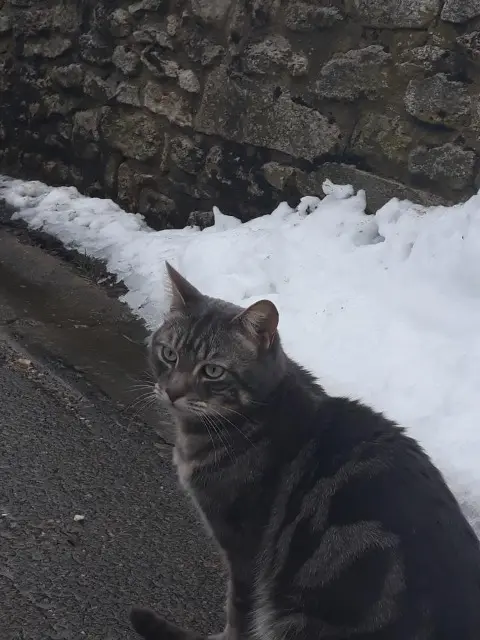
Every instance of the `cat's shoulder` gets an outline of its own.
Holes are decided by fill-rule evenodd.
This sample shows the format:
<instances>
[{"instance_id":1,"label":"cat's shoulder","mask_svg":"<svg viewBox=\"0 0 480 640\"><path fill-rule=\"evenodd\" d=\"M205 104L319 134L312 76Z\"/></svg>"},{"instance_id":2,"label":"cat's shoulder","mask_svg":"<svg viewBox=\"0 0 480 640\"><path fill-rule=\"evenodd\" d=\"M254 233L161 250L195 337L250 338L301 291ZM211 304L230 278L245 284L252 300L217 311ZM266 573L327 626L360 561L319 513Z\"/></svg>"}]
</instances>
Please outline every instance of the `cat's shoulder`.
<instances>
[{"instance_id":1,"label":"cat's shoulder","mask_svg":"<svg viewBox=\"0 0 480 640\"><path fill-rule=\"evenodd\" d=\"M394 450L407 452L421 458L426 455L418 442L407 434L404 428L380 412L357 400L344 397L333 397L325 394L320 401L310 424L310 432L324 447L329 445L339 452L343 450L348 456L353 449L367 451L373 455L383 450Z\"/></svg>"}]
</instances>

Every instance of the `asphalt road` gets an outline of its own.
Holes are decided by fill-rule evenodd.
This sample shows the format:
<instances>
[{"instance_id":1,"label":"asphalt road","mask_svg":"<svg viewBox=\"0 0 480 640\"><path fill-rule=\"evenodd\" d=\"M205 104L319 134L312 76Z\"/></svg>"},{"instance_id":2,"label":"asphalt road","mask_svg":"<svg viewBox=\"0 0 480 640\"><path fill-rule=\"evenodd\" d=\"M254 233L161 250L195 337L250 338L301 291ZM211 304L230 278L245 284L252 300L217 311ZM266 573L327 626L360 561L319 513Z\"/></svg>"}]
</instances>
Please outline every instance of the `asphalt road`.
<instances>
[{"instance_id":1,"label":"asphalt road","mask_svg":"<svg viewBox=\"0 0 480 640\"><path fill-rule=\"evenodd\" d=\"M34 361L0 328L0 639L5 640L111 640L135 638L128 625L128 612L132 604L150 605L168 615L172 620L199 630L220 630L223 599L223 578L220 564L200 526L191 506L178 487L171 463L170 446L160 444L150 428L124 417L106 399L97 401L85 396L58 375L57 371ZM84 520L76 521L75 516L83 516ZM0 321L2 303L0 285Z\"/></svg>"}]
</instances>

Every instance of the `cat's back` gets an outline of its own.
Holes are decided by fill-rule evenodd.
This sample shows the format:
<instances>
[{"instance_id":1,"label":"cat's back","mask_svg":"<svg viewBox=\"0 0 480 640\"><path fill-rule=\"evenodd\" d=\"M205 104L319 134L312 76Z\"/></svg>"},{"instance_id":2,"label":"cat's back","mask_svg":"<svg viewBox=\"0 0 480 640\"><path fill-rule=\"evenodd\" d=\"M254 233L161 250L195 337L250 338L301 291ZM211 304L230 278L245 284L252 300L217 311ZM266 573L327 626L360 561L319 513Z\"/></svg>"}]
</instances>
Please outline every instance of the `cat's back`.
<instances>
[{"instance_id":1,"label":"cat's back","mask_svg":"<svg viewBox=\"0 0 480 640\"><path fill-rule=\"evenodd\" d=\"M275 610L297 611L309 630L304 636L385 640L410 640L424 638L428 640L472 640L480 638L480 546L476 537L439 472L416 442L404 434L403 430L361 404L340 398L325 398L308 426L301 451L287 467L273 511L267 539L265 583Z\"/></svg>"}]
</instances>

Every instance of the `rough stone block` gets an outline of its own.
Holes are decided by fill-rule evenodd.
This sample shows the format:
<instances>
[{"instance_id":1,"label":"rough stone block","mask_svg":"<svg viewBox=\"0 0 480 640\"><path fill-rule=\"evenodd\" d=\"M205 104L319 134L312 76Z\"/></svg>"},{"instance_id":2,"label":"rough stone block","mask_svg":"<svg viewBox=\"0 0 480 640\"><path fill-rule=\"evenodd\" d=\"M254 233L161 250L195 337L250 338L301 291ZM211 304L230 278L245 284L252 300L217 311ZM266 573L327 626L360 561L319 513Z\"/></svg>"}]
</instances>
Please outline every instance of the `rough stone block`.
<instances>
[{"instance_id":1,"label":"rough stone block","mask_svg":"<svg viewBox=\"0 0 480 640\"><path fill-rule=\"evenodd\" d=\"M282 36L278 35L268 36L268 37L261 41L247 47L243 59L244 70L249 73L253 73L263 75L282 68L287 68L291 71L292 75L304 75L308 67L308 59L304 54L294 53L288 40Z\"/></svg>"},{"instance_id":2,"label":"rough stone block","mask_svg":"<svg viewBox=\"0 0 480 640\"><path fill-rule=\"evenodd\" d=\"M163 51L154 46L147 46L143 51L141 55L141 61L149 71L159 79L172 78L177 78L180 70L178 63L176 61L166 58Z\"/></svg>"},{"instance_id":3,"label":"rough stone block","mask_svg":"<svg viewBox=\"0 0 480 640\"><path fill-rule=\"evenodd\" d=\"M117 102L123 104L138 107L143 106L140 98L140 90L138 86L130 82L121 82L118 86L115 95Z\"/></svg>"},{"instance_id":4,"label":"rough stone block","mask_svg":"<svg viewBox=\"0 0 480 640\"><path fill-rule=\"evenodd\" d=\"M183 97L172 91L165 90L161 85L150 81L146 86L144 92L144 106L152 112L159 115L165 116L168 120L181 126L191 126L192 122L192 116L189 104Z\"/></svg>"},{"instance_id":5,"label":"rough stone block","mask_svg":"<svg viewBox=\"0 0 480 640\"><path fill-rule=\"evenodd\" d=\"M127 45L119 45L113 50L112 60L113 64L126 76L135 76L140 72L141 64L140 56Z\"/></svg>"},{"instance_id":6,"label":"rough stone block","mask_svg":"<svg viewBox=\"0 0 480 640\"><path fill-rule=\"evenodd\" d=\"M26 57L56 58L62 55L72 47L72 42L69 38L65 38L59 35L53 35L52 37L32 40L28 40L24 43L23 54Z\"/></svg>"},{"instance_id":7,"label":"rough stone block","mask_svg":"<svg viewBox=\"0 0 480 640\"><path fill-rule=\"evenodd\" d=\"M480 0L446 0L441 13L442 20L454 23L463 23L480 15Z\"/></svg>"},{"instance_id":8,"label":"rough stone block","mask_svg":"<svg viewBox=\"0 0 480 640\"><path fill-rule=\"evenodd\" d=\"M105 66L111 63L111 60L113 51L111 45L104 40L98 33L91 31L80 36L79 41L79 53L81 58L88 63L101 66Z\"/></svg>"},{"instance_id":9,"label":"rough stone block","mask_svg":"<svg viewBox=\"0 0 480 640\"><path fill-rule=\"evenodd\" d=\"M294 77L304 76L308 74L308 59L305 55L293 53L290 60L287 65L287 68L291 75Z\"/></svg>"},{"instance_id":10,"label":"rough stone block","mask_svg":"<svg viewBox=\"0 0 480 640\"><path fill-rule=\"evenodd\" d=\"M111 99L116 94L116 82L111 79L104 79L92 71L88 71L85 76L83 89L85 94L101 102L105 102Z\"/></svg>"},{"instance_id":11,"label":"rough stone block","mask_svg":"<svg viewBox=\"0 0 480 640\"><path fill-rule=\"evenodd\" d=\"M52 81L64 88L82 88L85 74L84 68L79 64L70 64L68 65L54 68L50 74Z\"/></svg>"},{"instance_id":12,"label":"rough stone block","mask_svg":"<svg viewBox=\"0 0 480 640\"><path fill-rule=\"evenodd\" d=\"M313 159L324 154L333 152L341 146L341 133L336 124L331 124L326 117L315 110L296 103L287 95L283 95L273 86L251 82L246 79L235 81L229 78L224 68L220 68L211 73L207 81L202 100L195 122L196 129L207 134L221 136L229 140L277 150L299 158Z\"/></svg>"},{"instance_id":13,"label":"rough stone block","mask_svg":"<svg viewBox=\"0 0 480 640\"><path fill-rule=\"evenodd\" d=\"M95 0L95 2L91 3L93 9L91 15L90 22L91 32L98 34L109 39L111 35L110 29L111 25L112 8L112 4L111 0Z\"/></svg>"},{"instance_id":14,"label":"rough stone block","mask_svg":"<svg viewBox=\"0 0 480 640\"><path fill-rule=\"evenodd\" d=\"M64 121L60 121L62 122L57 123L57 130L60 137L64 140L69 140L71 137L73 129L73 127L71 123Z\"/></svg>"},{"instance_id":15,"label":"rough stone block","mask_svg":"<svg viewBox=\"0 0 480 640\"><path fill-rule=\"evenodd\" d=\"M248 33L250 26L253 21L253 16L251 12L251 4L249 5L243 0L234 0L232 9L229 14L226 31L228 39L231 46L231 52L236 50L236 45L240 42L243 36Z\"/></svg>"},{"instance_id":16,"label":"rough stone block","mask_svg":"<svg viewBox=\"0 0 480 640\"><path fill-rule=\"evenodd\" d=\"M282 0L253 0L250 4L252 11L256 27L263 27L270 22L272 22L276 16L282 3ZM249 3L247 2L247 7Z\"/></svg>"},{"instance_id":17,"label":"rough stone block","mask_svg":"<svg viewBox=\"0 0 480 640\"><path fill-rule=\"evenodd\" d=\"M322 186L325 179L329 179L338 184L351 184L355 190L365 189L367 197L367 211L373 214L392 198L407 199L413 202L431 206L446 203L444 199L426 192L406 186L392 179L380 177L356 168L355 166L338 163L324 163L316 172L307 173L297 170L297 187L302 195L314 195L324 197Z\"/></svg>"},{"instance_id":18,"label":"rough stone block","mask_svg":"<svg viewBox=\"0 0 480 640\"><path fill-rule=\"evenodd\" d=\"M204 170L205 174L209 179L217 181L224 185L231 186L233 181L225 175L224 176L225 156L222 147L219 145L214 145L209 149L206 157Z\"/></svg>"},{"instance_id":19,"label":"rough stone block","mask_svg":"<svg viewBox=\"0 0 480 640\"><path fill-rule=\"evenodd\" d=\"M200 57L200 61L203 67L207 67L219 61L223 56L225 52L225 49L219 45L207 43L204 48Z\"/></svg>"},{"instance_id":20,"label":"rough stone block","mask_svg":"<svg viewBox=\"0 0 480 640\"><path fill-rule=\"evenodd\" d=\"M182 45L189 59L194 62L199 62L202 66L207 67L217 63L223 56L226 50L220 45L212 42L207 39L201 38L196 38L189 32L182 40Z\"/></svg>"},{"instance_id":21,"label":"rough stone block","mask_svg":"<svg viewBox=\"0 0 480 640\"><path fill-rule=\"evenodd\" d=\"M80 101L78 98L69 96L63 96L56 94L45 95L43 99L43 107L42 111L46 116L57 115L66 116L77 108Z\"/></svg>"},{"instance_id":22,"label":"rough stone block","mask_svg":"<svg viewBox=\"0 0 480 640\"><path fill-rule=\"evenodd\" d=\"M159 47L163 49L167 49L173 51L175 48L173 42L166 29L166 28L156 26L154 27L155 37L155 41L159 46Z\"/></svg>"},{"instance_id":23,"label":"rough stone block","mask_svg":"<svg viewBox=\"0 0 480 640\"><path fill-rule=\"evenodd\" d=\"M427 123L440 124L454 128L463 124L468 123L471 104L466 85L461 82L449 80L446 75L440 73L429 78L410 80L404 99L406 111L419 120Z\"/></svg>"},{"instance_id":24,"label":"rough stone block","mask_svg":"<svg viewBox=\"0 0 480 640\"><path fill-rule=\"evenodd\" d=\"M148 218L152 216L157 216L168 220L173 212L176 210L175 202L170 198L150 188L146 187L141 190L139 198L139 212Z\"/></svg>"},{"instance_id":25,"label":"rough stone block","mask_svg":"<svg viewBox=\"0 0 480 640\"><path fill-rule=\"evenodd\" d=\"M197 77L193 71L189 69L183 69L178 71L178 81L180 88L190 93L199 93L201 88L200 83Z\"/></svg>"},{"instance_id":26,"label":"rough stone block","mask_svg":"<svg viewBox=\"0 0 480 640\"><path fill-rule=\"evenodd\" d=\"M12 6L17 7L31 7L39 4L39 0L9 0L9 2Z\"/></svg>"},{"instance_id":27,"label":"rough stone block","mask_svg":"<svg viewBox=\"0 0 480 640\"><path fill-rule=\"evenodd\" d=\"M456 39L456 42L465 53L471 61L478 65L480 64L480 31L474 31L467 34L460 36Z\"/></svg>"},{"instance_id":28,"label":"rough stone block","mask_svg":"<svg viewBox=\"0 0 480 640\"><path fill-rule=\"evenodd\" d=\"M335 24L345 19L340 10L334 7L328 7L316 6L316 4L295 0L289 0L285 12L285 26L292 31L299 32L309 32L318 29L323 29L331 27Z\"/></svg>"},{"instance_id":29,"label":"rough stone block","mask_svg":"<svg viewBox=\"0 0 480 640\"><path fill-rule=\"evenodd\" d=\"M116 191L118 171L119 165L120 164L118 154L110 154L108 158L106 163L104 177L103 182L107 190L108 194L113 197L116 195Z\"/></svg>"},{"instance_id":30,"label":"rough stone block","mask_svg":"<svg viewBox=\"0 0 480 640\"><path fill-rule=\"evenodd\" d=\"M13 28L16 34L26 36L38 34L42 32L53 30L60 32L62 34L68 34L78 30L81 23L81 17L77 7L72 4L67 6L61 6L45 7L40 9L20 10L15 11L10 16Z\"/></svg>"},{"instance_id":31,"label":"rough stone block","mask_svg":"<svg viewBox=\"0 0 480 640\"><path fill-rule=\"evenodd\" d=\"M189 174L196 175L202 168L204 162L205 154L191 139L184 136L180 136L172 139L171 144L171 158L174 164L182 170Z\"/></svg>"},{"instance_id":32,"label":"rough stone block","mask_svg":"<svg viewBox=\"0 0 480 640\"><path fill-rule=\"evenodd\" d=\"M140 44L153 44L155 41L155 37L151 30L147 28L143 28L134 31L131 37L134 42Z\"/></svg>"},{"instance_id":33,"label":"rough stone block","mask_svg":"<svg viewBox=\"0 0 480 640\"><path fill-rule=\"evenodd\" d=\"M460 190L472 184L476 157L474 152L463 148L455 144L449 143L429 149L423 146L418 147L411 152L409 158L409 169L412 174L425 176L434 181L440 181L455 190Z\"/></svg>"},{"instance_id":34,"label":"rough stone block","mask_svg":"<svg viewBox=\"0 0 480 640\"><path fill-rule=\"evenodd\" d=\"M262 166L261 170L266 181L277 190L282 191L286 188L288 184L295 176L296 171L294 167L283 165L276 162L268 162Z\"/></svg>"},{"instance_id":35,"label":"rough stone block","mask_svg":"<svg viewBox=\"0 0 480 640\"><path fill-rule=\"evenodd\" d=\"M188 179L182 180L178 175L169 174L168 178L171 185L172 190L182 198L186 196L197 200L208 199L214 197L212 188L202 180L192 181ZM187 214L184 218L183 226L186 224ZM199 204L194 204L195 207L202 206Z\"/></svg>"},{"instance_id":36,"label":"rough stone block","mask_svg":"<svg viewBox=\"0 0 480 640\"><path fill-rule=\"evenodd\" d=\"M385 158L396 163L407 162L408 152L417 131L402 118L398 116L389 116L379 113L369 112L362 115L355 128L351 138L350 149L354 154L365 157L374 156L380 159Z\"/></svg>"},{"instance_id":37,"label":"rough stone block","mask_svg":"<svg viewBox=\"0 0 480 640\"><path fill-rule=\"evenodd\" d=\"M142 0L129 6L128 10L131 15L135 16L142 13L147 12L158 12L167 4L166 0Z\"/></svg>"},{"instance_id":38,"label":"rough stone block","mask_svg":"<svg viewBox=\"0 0 480 640\"><path fill-rule=\"evenodd\" d=\"M102 107L95 109L91 109L75 113L73 119L73 136L89 141L93 141L97 142L100 141L100 128L103 111Z\"/></svg>"},{"instance_id":39,"label":"rough stone block","mask_svg":"<svg viewBox=\"0 0 480 640\"><path fill-rule=\"evenodd\" d=\"M397 55L401 56L402 53L407 52L416 47L420 47L426 45L429 39L429 34L424 30L412 30L406 29L404 30L396 31L392 33L392 49Z\"/></svg>"},{"instance_id":40,"label":"rough stone block","mask_svg":"<svg viewBox=\"0 0 480 640\"><path fill-rule=\"evenodd\" d=\"M132 37L133 41L142 44L157 44L160 49L174 51L174 44L166 29L162 26L154 23L151 24L147 23L143 28L133 32Z\"/></svg>"},{"instance_id":41,"label":"rough stone block","mask_svg":"<svg viewBox=\"0 0 480 640\"><path fill-rule=\"evenodd\" d=\"M118 8L111 13L110 20L109 29L111 34L115 37L126 37L132 32L132 28L133 24L131 15L126 9Z\"/></svg>"},{"instance_id":42,"label":"rough stone block","mask_svg":"<svg viewBox=\"0 0 480 640\"><path fill-rule=\"evenodd\" d=\"M191 0L191 8L193 15L200 19L206 23L215 24L221 24L226 17L232 4L232 0Z\"/></svg>"},{"instance_id":43,"label":"rough stone block","mask_svg":"<svg viewBox=\"0 0 480 640\"><path fill-rule=\"evenodd\" d=\"M154 176L145 171L140 170L136 166L132 166L130 162L126 161L119 165L116 178L117 194L121 204L128 210L136 212L138 205L138 194L141 186L149 183L154 180Z\"/></svg>"},{"instance_id":44,"label":"rough stone block","mask_svg":"<svg viewBox=\"0 0 480 640\"><path fill-rule=\"evenodd\" d=\"M167 27L166 25L167 34L171 37L176 36L182 24L182 18L174 14L171 14L166 17Z\"/></svg>"},{"instance_id":45,"label":"rough stone block","mask_svg":"<svg viewBox=\"0 0 480 640\"><path fill-rule=\"evenodd\" d=\"M245 71L252 73L263 74L270 72L274 66L285 67L290 59L292 51L289 41L281 35L268 36L268 37L261 41L250 45L246 48L243 62Z\"/></svg>"},{"instance_id":46,"label":"rough stone block","mask_svg":"<svg viewBox=\"0 0 480 640\"><path fill-rule=\"evenodd\" d=\"M12 27L12 19L10 15L0 14L0 35L3 35L11 31Z\"/></svg>"},{"instance_id":47,"label":"rough stone block","mask_svg":"<svg viewBox=\"0 0 480 640\"><path fill-rule=\"evenodd\" d=\"M202 230L215 224L215 220L214 216L213 211L193 211L188 215L187 226L194 226L199 228Z\"/></svg>"},{"instance_id":48,"label":"rough stone block","mask_svg":"<svg viewBox=\"0 0 480 640\"><path fill-rule=\"evenodd\" d=\"M114 109L106 107L101 122L101 131L108 144L122 152L124 156L142 161L152 158L161 149L162 139L156 119L150 114L138 111L130 112L123 109Z\"/></svg>"},{"instance_id":49,"label":"rough stone block","mask_svg":"<svg viewBox=\"0 0 480 640\"><path fill-rule=\"evenodd\" d=\"M379 28L393 29L404 28L420 28L428 26L436 17L440 13L441 0L353 0L354 5L359 19L367 26ZM458 0L458 2L463 2L468 0Z\"/></svg>"},{"instance_id":50,"label":"rough stone block","mask_svg":"<svg viewBox=\"0 0 480 640\"><path fill-rule=\"evenodd\" d=\"M315 93L323 98L338 100L352 101L362 97L373 99L389 86L388 64L392 56L379 45L372 45L361 49L351 50L344 54L337 55L322 67L319 78L314 87Z\"/></svg>"},{"instance_id":51,"label":"rough stone block","mask_svg":"<svg viewBox=\"0 0 480 640\"><path fill-rule=\"evenodd\" d=\"M419 47L415 47L404 52L400 59L402 63L399 68L404 71L411 74L418 70L422 72L437 73L439 72L453 74L460 68L458 56L454 51L445 49L441 47L433 45L424 45Z\"/></svg>"}]
</instances>

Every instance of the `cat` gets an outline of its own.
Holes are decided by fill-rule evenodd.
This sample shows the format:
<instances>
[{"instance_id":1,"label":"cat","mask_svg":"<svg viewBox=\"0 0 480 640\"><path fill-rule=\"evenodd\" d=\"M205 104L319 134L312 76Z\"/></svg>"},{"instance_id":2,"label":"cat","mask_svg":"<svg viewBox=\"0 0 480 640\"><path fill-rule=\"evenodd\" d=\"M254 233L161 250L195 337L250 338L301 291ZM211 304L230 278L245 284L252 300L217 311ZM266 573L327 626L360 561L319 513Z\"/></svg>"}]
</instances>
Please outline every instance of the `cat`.
<instances>
[{"instance_id":1,"label":"cat","mask_svg":"<svg viewBox=\"0 0 480 640\"><path fill-rule=\"evenodd\" d=\"M145 640L290 640L478 640L480 636L480 544L442 476L422 448L397 425L357 401L328 396L312 375L285 354L277 331L279 314L273 302L262 300L245 309L204 295L167 263L172 292L171 307L163 325L152 335L150 350L156 396L172 412L176 434L174 457L180 483L192 498L208 531L217 542L228 568L227 622L224 632L212 637L179 628L147 608L134 608L130 615L133 627Z\"/></svg>"}]
</instances>

